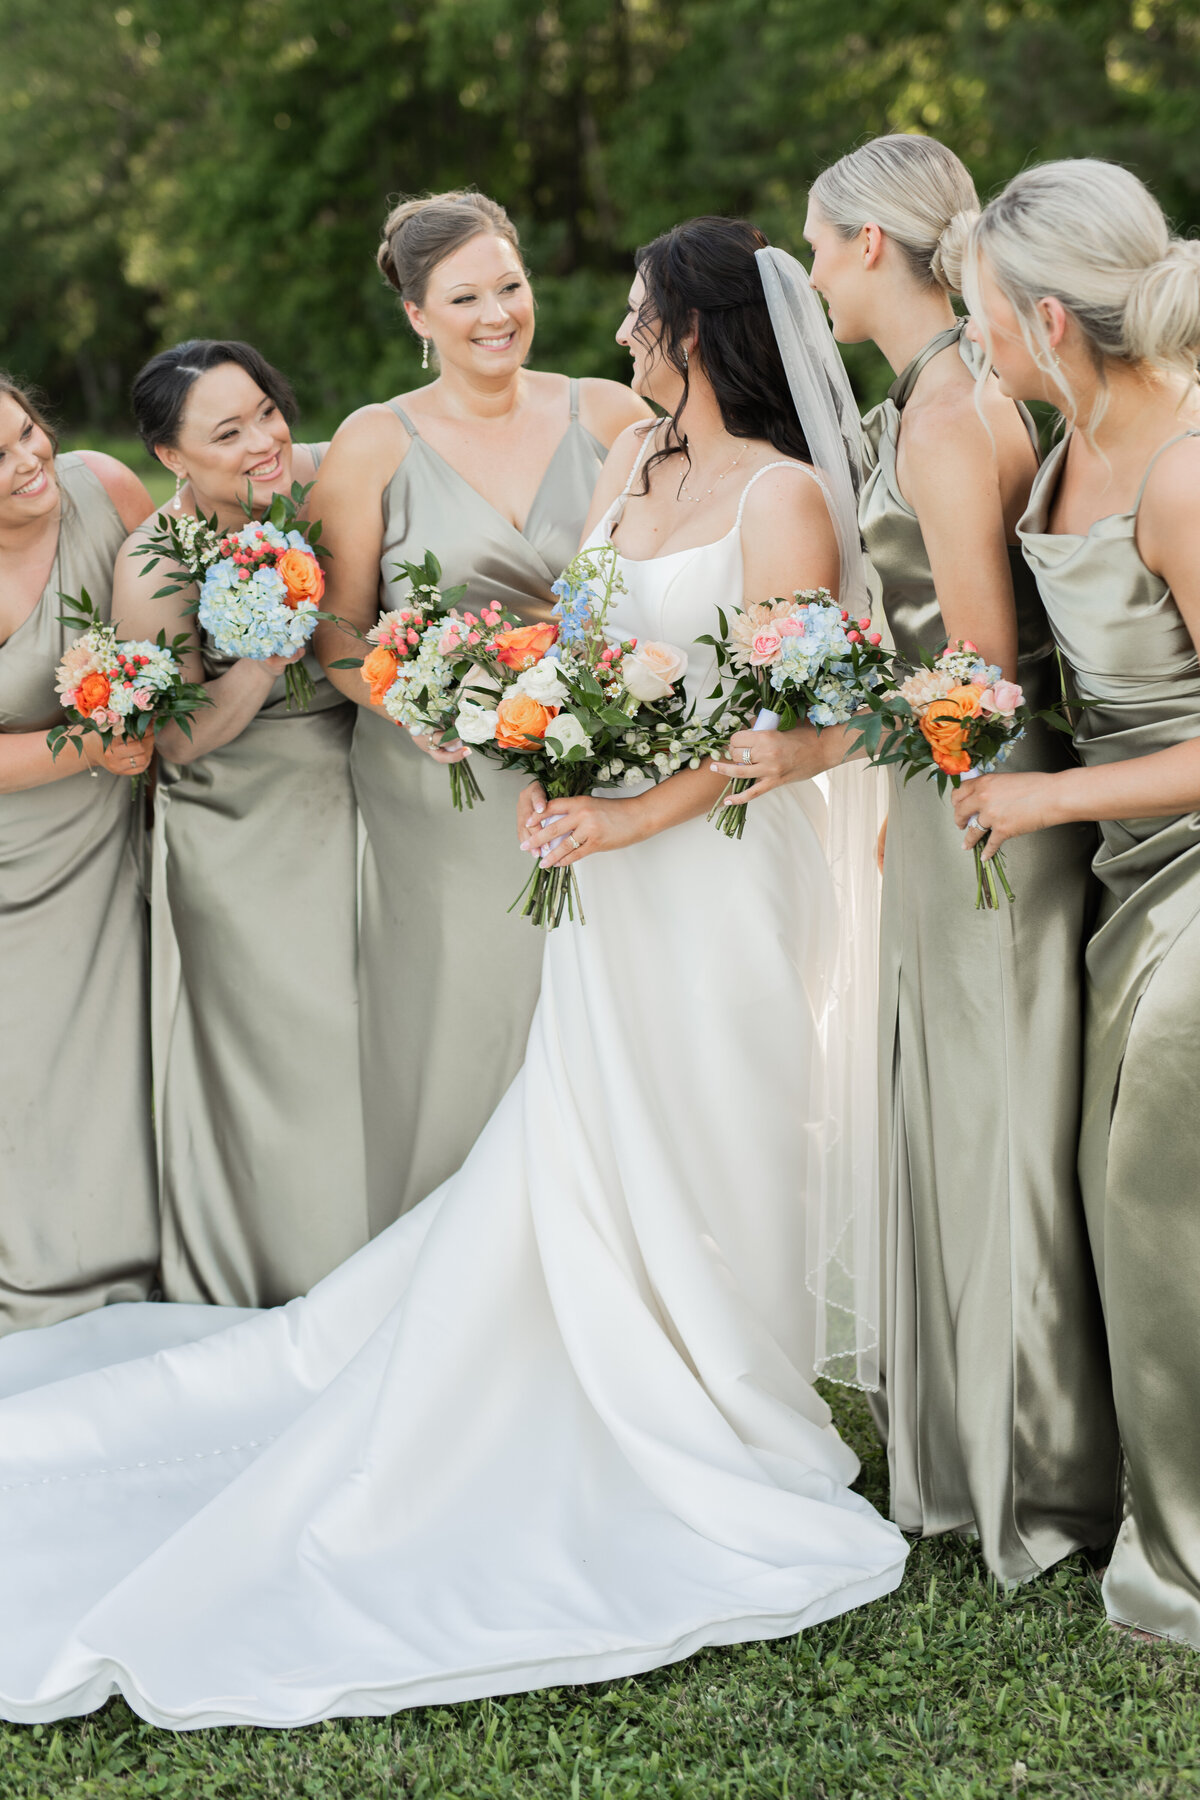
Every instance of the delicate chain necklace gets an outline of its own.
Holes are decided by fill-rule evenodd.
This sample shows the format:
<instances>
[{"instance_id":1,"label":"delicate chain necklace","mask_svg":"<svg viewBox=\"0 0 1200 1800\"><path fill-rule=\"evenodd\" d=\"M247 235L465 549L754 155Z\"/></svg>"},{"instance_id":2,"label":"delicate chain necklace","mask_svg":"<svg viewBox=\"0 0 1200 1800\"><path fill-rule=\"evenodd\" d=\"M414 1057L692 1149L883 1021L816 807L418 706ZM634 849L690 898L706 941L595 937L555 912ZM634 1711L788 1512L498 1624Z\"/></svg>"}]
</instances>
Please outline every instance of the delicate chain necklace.
<instances>
[{"instance_id":1,"label":"delicate chain necklace","mask_svg":"<svg viewBox=\"0 0 1200 1800\"><path fill-rule=\"evenodd\" d=\"M682 489L691 473L690 465L678 492L678 497L692 504L700 504L712 494L718 484L735 471L743 459L749 446L748 440L736 457L701 495L694 497L683 493Z\"/></svg>"}]
</instances>

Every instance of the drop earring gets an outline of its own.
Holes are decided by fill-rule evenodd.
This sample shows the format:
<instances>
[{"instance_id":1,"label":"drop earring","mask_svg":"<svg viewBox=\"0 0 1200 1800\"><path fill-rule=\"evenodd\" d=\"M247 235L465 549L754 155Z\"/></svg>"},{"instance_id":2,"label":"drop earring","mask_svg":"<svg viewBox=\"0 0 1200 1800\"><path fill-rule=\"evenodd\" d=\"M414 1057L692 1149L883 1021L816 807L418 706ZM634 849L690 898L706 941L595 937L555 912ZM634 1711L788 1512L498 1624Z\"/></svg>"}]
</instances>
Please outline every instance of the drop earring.
<instances>
[{"instance_id":1,"label":"drop earring","mask_svg":"<svg viewBox=\"0 0 1200 1800\"><path fill-rule=\"evenodd\" d=\"M422 353L422 360L421 365L423 370L427 370L429 366L429 339L426 335L422 341L423 346Z\"/></svg>"},{"instance_id":2,"label":"drop earring","mask_svg":"<svg viewBox=\"0 0 1200 1800\"><path fill-rule=\"evenodd\" d=\"M174 496L174 500L177 506L184 481L183 475L177 474L176 478Z\"/></svg>"},{"instance_id":3,"label":"drop earring","mask_svg":"<svg viewBox=\"0 0 1200 1800\"><path fill-rule=\"evenodd\" d=\"M689 352L686 343L683 347L683 358L685 370L688 368L689 362Z\"/></svg>"}]
</instances>

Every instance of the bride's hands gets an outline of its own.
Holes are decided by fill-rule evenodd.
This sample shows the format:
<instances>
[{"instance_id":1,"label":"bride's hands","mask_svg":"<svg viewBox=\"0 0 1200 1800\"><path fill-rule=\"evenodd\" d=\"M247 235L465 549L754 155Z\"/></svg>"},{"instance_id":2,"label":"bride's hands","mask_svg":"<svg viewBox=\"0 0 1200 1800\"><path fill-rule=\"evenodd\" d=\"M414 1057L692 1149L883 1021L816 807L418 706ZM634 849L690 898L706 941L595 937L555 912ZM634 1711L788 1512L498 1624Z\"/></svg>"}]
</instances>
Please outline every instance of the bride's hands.
<instances>
[{"instance_id":1,"label":"bride's hands","mask_svg":"<svg viewBox=\"0 0 1200 1800\"><path fill-rule=\"evenodd\" d=\"M787 783L810 779L829 767L828 748L814 726L806 723L787 731L740 731L730 739L726 760L711 762L712 771L725 777L751 780L753 785L738 794L727 796L726 804L742 804Z\"/></svg>"},{"instance_id":2,"label":"bride's hands","mask_svg":"<svg viewBox=\"0 0 1200 1800\"><path fill-rule=\"evenodd\" d=\"M539 857L543 848L557 842L557 849L541 858L543 868L567 867L594 853L624 847L641 839L636 825L636 810L630 802L585 796L549 801L540 783L533 783L522 792L518 805L518 827L520 847Z\"/></svg>"}]
</instances>

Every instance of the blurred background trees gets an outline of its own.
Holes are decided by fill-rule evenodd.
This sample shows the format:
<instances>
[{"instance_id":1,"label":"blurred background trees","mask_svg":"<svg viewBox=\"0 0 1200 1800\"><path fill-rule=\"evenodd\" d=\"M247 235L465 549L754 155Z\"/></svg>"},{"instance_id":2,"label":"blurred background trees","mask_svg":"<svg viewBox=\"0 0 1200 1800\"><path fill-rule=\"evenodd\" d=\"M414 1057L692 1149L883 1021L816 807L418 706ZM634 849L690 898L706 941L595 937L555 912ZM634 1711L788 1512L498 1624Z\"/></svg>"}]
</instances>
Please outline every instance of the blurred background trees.
<instances>
[{"instance_id":1,"label":"blurred background trees","mask_svg":"<svg viewBox=\"0 0 1200 1800\"><path fill-rule=\"evenodd\" d=\"M965 158L985 195L1029 160L1082 153L1118 158L1149 182L1181 228L1200 224L1200 7L1192 0L692 0L156 0L112 7L81 0L0 0L4 74L0 95L0 362L43 387L61 419L93 433L123 430L128 379L145 354L187 335L249 336L293 378L312 426L411 383L419 373L411 339L373 261L387 197L473 182L507 204L521 228L540 303L536 361L582 373L623 374L627 363L612 344L635 247L674 221L704 211L750 215L784 246L799 250L807 183L822 165L868 135L897 128L938 134ZM881 368L864 354L851 363L865 399L879 392Z\"/></svg>"}]
</instances>

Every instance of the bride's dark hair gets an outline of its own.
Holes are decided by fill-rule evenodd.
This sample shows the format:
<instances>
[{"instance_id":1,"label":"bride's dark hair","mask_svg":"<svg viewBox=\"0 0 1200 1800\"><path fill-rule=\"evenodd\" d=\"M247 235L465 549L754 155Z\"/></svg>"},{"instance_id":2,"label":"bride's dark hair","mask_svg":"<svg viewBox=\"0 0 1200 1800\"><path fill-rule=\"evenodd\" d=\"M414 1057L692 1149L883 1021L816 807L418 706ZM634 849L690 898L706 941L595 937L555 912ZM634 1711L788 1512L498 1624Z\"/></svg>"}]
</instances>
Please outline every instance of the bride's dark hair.
<instances>
[{"instance_id":1,"label":"bride's dark hair","mask_svg":"<svg viewBox=\"0 0 1200 1800\"><path fill-rule=\"evenodd\" d=\"M769 314L755 253L769 245L764 233L745 221L704 215L677 226L637 251L636 263L647 291L633 331L640 342L666 360L683 379L683 395L666 428L664 446L648 459L643 469L643 492L648 491L649 470L657 463L679 453L688 461L687 431L681 425L689 395L689 366L684 339L697 332L696 356L714 392L725 429L734 437L765 439L784 456L811 463L811 454L791 400L789 386Z\"/></svg>"}]
</instances>

